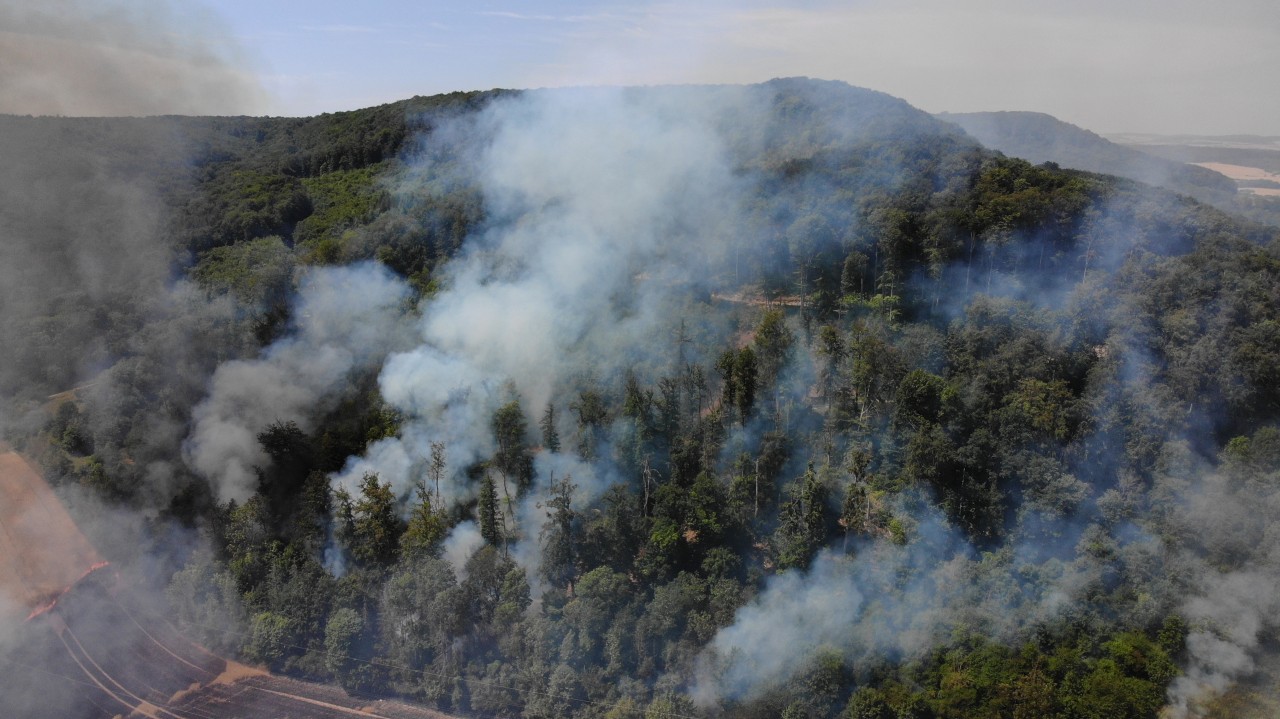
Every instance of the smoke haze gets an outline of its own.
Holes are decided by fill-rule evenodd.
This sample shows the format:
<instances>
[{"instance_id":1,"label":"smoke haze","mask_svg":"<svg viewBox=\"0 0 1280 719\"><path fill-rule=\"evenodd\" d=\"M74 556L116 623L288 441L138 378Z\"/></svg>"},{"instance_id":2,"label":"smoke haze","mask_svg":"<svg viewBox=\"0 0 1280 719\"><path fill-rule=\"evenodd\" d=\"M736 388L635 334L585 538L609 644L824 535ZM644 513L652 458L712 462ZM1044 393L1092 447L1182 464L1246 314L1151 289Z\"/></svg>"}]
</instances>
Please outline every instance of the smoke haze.
<instances>
[{"instance_id":1,"label":"smoke haze","mask_svg":"<svg viewBox=\"0 0 1280 719\"><path fill-rule=\"evenodd\" d=\"M0 113L79 116L128 116L170 114L254 114L266 107L266 95L217 18L188 3L180 6L167 0L136 0L132 1L50 0L32 3L21 0L5 0L0 3Z\"/></svg>"},{"instance_id":2,"label":"smoke haze","mask_svg":"<svg viewBox=\"0 0 1280 719\"><path fill-rule=\"evenodd\" d=\"M443 271L442 290L424 305L417 347L388 357L379 382L385 399L410 418L399 439L379 443L338 478L348 487L367 471L376 471L406 496L413 466L426 458L431 440L446 443L453 474L492 454L491 416L515 388L528 419L540 414L555 391L568 391L594 379L614 383L625 368L649 365L669 356L674 309L708 256L719 253L736 216L737 184L721 141L699 113L626 89L523 93L519 98L495 102L462 127L442 128L437 134L462 140L462 156L473 162L489 214L487 225ZM454 484L450 497L466 496L474 491ZM575 475L575 480L584 487L589 477Z\"/></svg>"}]
</instances>

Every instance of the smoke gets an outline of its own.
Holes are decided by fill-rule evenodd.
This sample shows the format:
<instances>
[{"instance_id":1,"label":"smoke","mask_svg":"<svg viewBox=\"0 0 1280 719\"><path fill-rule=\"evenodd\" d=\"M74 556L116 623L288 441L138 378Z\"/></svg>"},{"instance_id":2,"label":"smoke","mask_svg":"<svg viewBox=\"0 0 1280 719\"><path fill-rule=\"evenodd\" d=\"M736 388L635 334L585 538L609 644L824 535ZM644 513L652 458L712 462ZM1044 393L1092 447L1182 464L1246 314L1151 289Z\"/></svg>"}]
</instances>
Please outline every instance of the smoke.
<instances>
[{"instance_id":1,"label":"smoke","mask_svg":"<svg viewBox=\"0 0 1280 719\"><path fill-rule=\"evenodd\" d=\"M0 371L0 432L17 426L28 433L45 420L38 409L48 396L91 381L127 353L155 355L137 338L172 316L170 304L191 308L181 285L171 294L174 255L165 204L191 180L184 164L193 151L176 125L103 119L0 117L0 267ZM38 3L0 0L0 113L111 115L169 112L244 112L259 107L263 92L236 67L238 51L215 17L190 6L155 0L137 2L65 0ZM199 348L191 353L178 344L163 352L179 366L190 367L205 348L203 332L217 323L199 325L187 341ZM198 310L201 320L215 314L213 307ZM210 370L202 368L197 382Z\"/></svg>"},{"instance_id":2,"label":"smoke","mask_svg":"<svg viewBox=\"0 0 1280 719\"><path fill-rule=\"evenodd\" d=\"M785 571L769 579L761 593L737 611L733 624L719 631L701 654L689 694L703 708L758 698L805 668L819 648L835 648L851 661L856 674L881 661L909 661L955 637L957 631L974 633L998 641L1010 641L1035 626L1047 626L1090 582L1095 571L1087 562L1053 563L1049 569L1036 571L1021 558L1024 553L1012 548L996 554L981 554L934 509L916 505L909 510L914 525L909 541L901 546L884 541L860 543L852 557L828 547L817 554L808 570Z\"/></svg>"},{"instance_id":3,"label":"smoke","mask_svg":"<svg viewBox=\"0 0 1280 719\"><path fill-rule=\"evenodd\" d=\"M553 400L563 414L572 392L599 377L615 383L625 368L654 366L671 354L668 339L692 282L707 279L698 272L724 245L739 214L740 187L722 140L706 116L659 93L604 89L529 93L492 103L479 114L435 131L458 144L483 192L488 223L439 274L442 290L424 306L415 348L389 356L378 379L383 398L409 418L399 437L372 445L364 457L354 458L335 481L348 486L366 471L376 471L404 496L435 440L448 446L450 502L475 494L462 474L467 467L493 455L492 414L499 406L518 396L529 421ZM559 478L571 472L586 499L603 491L590 466L556 469L569 458L541 457L536 465L538 487L545 486L553 469ZM539 510L511 507L504 510L526 536L536 539Z\"/></svg>"},{"instance_id":4,"label":"smoke","mask_svg":"<svg viewBox=\"0 0 1280 719\"><path fill-rule=\"evenodd\" d=\"M1224 691L1240 680L1251 678L1258 668L1258 655L1263 633L1276 627L1275 617L1280 608L1280 579L1271 566L1266 572L1261 569L1226 573L1205 572L1203 579L1208 580L1202 594L1190 598L1182 610L1195 628L1186 639L1188 662L1184 673L1173 682L1168 692L1174 717L1198 716L1195 702Z\"/></svg>"},{"instance_id":5,"label":"smoke","mask_svg":"<svg viewBox=\"0 0 1280 719\"><path fill-rule=\"evenodd\" d=\"M47 115L108 116L175 114L250 114L263 111L266 94L248 70L237 46L216 17L186 2L180 6L165 0L120 1L50 0L37 3L3 0L0 4L0 113Z\"/></svg>"},{"instance_id":6,"label":"smoke","mask_svg":"<svg viewBox=\"0 0 1280 719\"><path fill-rule=\"evenodd\" d=\"M1274 474L1262 481L1241 481L1229 465L1222 471L1207 472L1171 507L1172 531L1195 540L1180 558L1179 573L1188 578L1188 589L1180 610L1189 625L1183 674L1170 685L1168 695L1173 717L1201 716L1201 703L1240 682L1252 680L1261 670L1260 661L1268 650L1263 645L1265 638L1280 627L1280 546L1273 531L1268 529L1268 518L1276 516L1280 494L1275 491Z\"/></svg>"},{"instance_id":7,"label":"smoke","mask_svg":"<svg viewBox=\"0 0 1280 719\"><path fill-rule=\"evenodd\" d=\"M20 447L37 458L56 460L45 472L85 536L138 596L129 598L133 608L142 608L197 541L196 533L159 517L188 477L176 457L189 411L218 357L238 356L245 346L244 323L236 323L239 310L230 298L214 298L175 277L174 236L167 231L174 198L188 189L190 147L178 124L164 121L0 116L0 123L0 289L0 433L26 440L48 422L50 408L75 409L80 415L81 443L65 455L37 440ZM0 112L97 115L254 110L263 98L253 82L233 68L235 51L211 17L180 17L167 2L39 2L0 0ZM79 670L68 670L69 656L46 620L22 623L32 606L5 600L0 610L0 663L5 671L0 712L8 716L80 716L92 711L78 692L66 690ZM58 544L35 546L29 543L11 553L36 552L43 572L66 562L72 579L90 568ZM78 631L117 634L119 617L94 605L75 612ZM13 526L41 522L40 514L25 510ZM23 585L28 576L4 577L7 586ZM115 656L141 656L123 646ZM104 494L129 501L103 502Z\"/></svg>"},{"instance_id":8,"label":"smoke","mask_svg":"<svg viewBox=\"0 0 1280 719\"><path fill-rule=\"evenodd\" d=\"M268 460L256 436L274 422L294 421L306 431L324 409L343 396L358 371L375 368L403 337L409 287L380 265L362 264L345 267L315 269L302 278L295 313L296 331L268 347L259 359L230 361L218 367L210 382L209 396L193 409L193 430L184 445L184 456L189 465L211 481L220 500L245 500L256 488L255 467L265 467Z\"/></svg>"},{"instance_id":9,"label":"smoke","mask_svg":"<svg viewBox=\"0 0 1280 719\"><path fill-rule=\"evenodd\" d=\"M484 540L475 521L468 520L460 523L453 528L442 544L442 556L454 569L460 583L465 578L467 561L483 546Z\"/></svg>"}]
</instances>

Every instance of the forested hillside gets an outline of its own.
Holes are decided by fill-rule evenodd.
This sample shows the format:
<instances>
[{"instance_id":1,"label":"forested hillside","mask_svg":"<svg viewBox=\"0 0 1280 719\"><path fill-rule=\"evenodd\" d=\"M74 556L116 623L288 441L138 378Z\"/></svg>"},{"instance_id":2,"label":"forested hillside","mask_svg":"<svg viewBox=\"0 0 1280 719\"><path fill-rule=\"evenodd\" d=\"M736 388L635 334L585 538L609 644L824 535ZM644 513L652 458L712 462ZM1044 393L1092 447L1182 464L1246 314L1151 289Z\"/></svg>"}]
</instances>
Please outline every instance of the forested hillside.
<instances>
[{"instance_id":1,"label":"forested hillside","mask_svg":"<svg viewBox=\"0 0 1280 719\"><path fill-rule=\"evenodd\" d=\"M1 421L9 441L39 461L107 555L165 592L175 621L193 640L278 671L478 717L1265 717L1280 708L1275 647L1280 590L1280 233L1148 184L1008 158L898 99L841 84L789 78L751 86L509 91L440 96L312 118L0 118L0 177Z\"/></svg>"},{"instance_id":2,"label":"forested hillside","mask_svg":"<svg viewBox=\"0 0 1280 719\"><path fill-rule=\"evenodd\" d=\"M1212 170L1187 163L1210 160L1205 157L1194 157L1192 152L1176 153L1157 145L1125 145L1112 142L1091 132L1041 113L1007 112L943 113L938 117L958 125L989 148L1036 163L1052 162L1063 167L1116 175L1185 194L1226 211L1246 216L1254 220L1280 226L1280 200L1238 192L1235 182Z\"/></svg>"}]
</instances>

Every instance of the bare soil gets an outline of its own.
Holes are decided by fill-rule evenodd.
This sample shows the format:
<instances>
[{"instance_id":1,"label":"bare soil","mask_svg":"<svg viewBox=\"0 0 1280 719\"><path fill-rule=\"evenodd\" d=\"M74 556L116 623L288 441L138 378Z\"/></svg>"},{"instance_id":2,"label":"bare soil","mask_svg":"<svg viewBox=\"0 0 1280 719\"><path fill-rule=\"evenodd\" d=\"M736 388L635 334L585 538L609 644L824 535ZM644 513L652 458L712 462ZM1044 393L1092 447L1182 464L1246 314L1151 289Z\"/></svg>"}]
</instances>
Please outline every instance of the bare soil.
<instances>
[{"instance_id":1,"label":"bare soil","mask_svg":"<svg viewBox=\"0 0 1280 719\"><path fill-rule=\"evenodd\" d=\"M39 702L33 710L45 712L37 718L74 716L93 718L203 719L240 716L245 719L352 719L451 719L448 715L399 702L350 697L341 688L273 676L266 671L220 658L186 639L164 619L141 610L137 590L111 570L99 571L106 563L80 531L40 474L15 451L0 452L0 600L0 607L15 606L18 610L0 618L30 633L25 680L40 697L55 697L57 701Z\"/></svg>"},{"instance_id":2,"label":"bare soil","mask_svg":"<svg viewBox=\"0 0 1280 719\"><path fill-rule=\"evenodd\" d=\"M79 530L49 486L24 458L14 451L0 453L0 592L5 598L29 611L38 611L57 599L60 594L94 568L103 565L103 559Z\"/></svg>"},{"instance_id":3,"label":"bare soil","mask_svg":"<svg viewBox=\"0 0 1280 719\"><path fill-rule=\"evenodd\" d=\"M1269 172L1261 168L1215 162L1199 162L1194 164L1217 172L1233 180L1268 180L1280 182L1280 175Z\"/></svg>"}]
</instances>

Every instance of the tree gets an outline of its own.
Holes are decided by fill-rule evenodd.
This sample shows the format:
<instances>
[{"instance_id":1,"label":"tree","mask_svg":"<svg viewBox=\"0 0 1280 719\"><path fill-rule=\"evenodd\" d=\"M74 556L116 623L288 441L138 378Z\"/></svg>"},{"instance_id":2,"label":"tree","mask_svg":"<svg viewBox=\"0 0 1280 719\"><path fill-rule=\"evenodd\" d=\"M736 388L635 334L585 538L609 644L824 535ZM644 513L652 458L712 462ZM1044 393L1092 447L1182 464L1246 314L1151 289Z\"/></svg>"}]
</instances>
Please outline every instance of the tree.
<instances>
[{"instance_id":1,"label":"tree","mask_svg":"<svg viewBox=\"0 0 1280 719\"><path fill-rule=\"evenodd\" d=\"M919 369L910 371L901 381L895 393L894 404L894 420L897 425L908 427L919 427L926 424L939 422L943 408L946 384L943 379Z\"/></svg>"},{"instance_id":2,"label":"tree","mask_svg":"<svg viewBox=\"0 0 1280 719\"><path fill-rule=\"evenodd\" d=\"M760 384L766 388L771 388L775 385L782 370L788 361L790 351L794 342L794 333L787 327L783 311L776 309L765 311L757 327L754 343L758 364Z\"/></svg>"},{"instance_id":3,"label":"tree","mask_svg":"<svg viewBox=\"0 0 1280 719\"><path fill-rule=\"evenodd\" d=\"M627 421L621 425L621 436L617 438L615 446L622 466L628 474L638 472L643 464L655 433L652 392L642 389L634 373L628 369L625 377L622 415Z\"/></svg>"},{"instance_id":4,"label":"tree","mask_svg":"<svg viewBox=\"0 0 1280 719\"><path fill-rule=\"evenodd\" d=\"M269 499L273 521L278 524L286 520L293 509L292 500L314 467L315 461L314 452L308 437L294 421L282 422L276 421L256 436L258 441L271 460L271 465L259 473L259 490Z\"/></svg>"},{"instance_id":5,"label":"tree","mask_svg":"<svg viewBox=\"0 0 1280 719\"><path fill-rule=\"evenodd\" d=\"M758 364L756 354L749 345L738 350L734 364L735 386L735 403L738 409L741 423L744 425L754 406L758 379Z\"/></svg>"},{"instance_id":6,"label":"tree","mask_svg":"<svg viewBox=\"0 0 1280 719\"><path fill-rule=\"evenodd\" d=\"M727 410L737 404L737 391L736 386L738 354L732 349L725 349L715 363L715 368L722 381L721 405Z\"/></svg>"},{"instance_id":7,"label":"tree","mask_svg":"<svg viewBox=\"0 0 1280 719\"><path fill-rule=\"evenodd\" d=\"M576 515L572 507L572 496L576 488L568 474L561 481L551 483L551 498L546 502L548 522L542 530L543 553L542 568L544 574L553 585L562 588L572 588L575 570L575 555L574 520Z\"/></svg>"},{"instance_id":8,"label":"tree","mask_svg":"<svg viewBox=\"0 0 1280 719\"><path fill-rule=\"evenodd\" d=\"M775 544L780 568L798 567L805 568L826 539L828 513L826 505L827 490L811 464L793 492L793 498L784 503L781 509L779 525L775 533Z\"/></svg>"},{"instance_id":9,"label":"tree","mask_svg":"<svg viewBox=\"0 0 1280 719\"><path fill-rule=\"evenodd\" d=\"M504 485L507 478L514 478L522 489L532 479L530 462L525 444L526 422L518 396L505 404L495 412L491 424L498 449L494 457L493 464L504 476Z\"/></svg>"},{"instance_id":10,"label":"tree","mask_svg":"<svg viewBox=\"0 0 1280 719\"><path fill-rule=\"evenodd\" d=\"M599 393L591 389L586 389L581 392L578 399L570 407L578 414L578 454L585 460L593 460L596 454L596 447L600 437L607 414L604 401Z\"/></svg>"},{"instance_id":11,"label":"tree","mask_svg":"<svg viewBox=\"0 0 1280 719\"><path fill-rule=\"evenodd\" d=\"M845 494L841 507L841 512L838 522L844 532L843 550L847 552L849 535L862 533L868 528L869 518L869 504L865 485L851 482L846 488Z\"/></svg>"},{"instance_id":12,"label":"tree","mask_svg":"<svg viewBox=\"0 0 1280 719\"><path fill-rule=\"evenodd\" d=\"M489 472L484 472L482 479L477 509L481 536L490 546L500 546L503 540L505 521L499 508L495 482Z\"/></svg>"},{"instance_id":13,"label":"tree","mask_svg":"<svg viewBox=\"0 0 1280 719\"><path fill-rule=\"evenodd\" d=\"M344 530L348 552L359 565L370 568L385 569L396 561L400 539L404 528L396 507L396 500L389 483L382 483L376 473L365 473L360 483L360 496L353 502L345 491L339 490L338 501L340 508L340 517L348 527Z\"/></svg>"},{"instance_id":14,"label":"tree","mask_svg":"<svg viewBox=\"0 0 1280 719\"><path fill-rule=\"evenodd\" d=\"M324 643L328 667L339 679L344 686L358 685L357 673L363 664L360 660L365 652L364 642L365 625L360 615L351 608L343 607L332 612L326 625Z\"/></svg>"},{"instance_id":15,"label":"tree","mask_svg":"<svg viewBox=\"0 0 1280 719\"><path fill-rule=\"evenodd\" d=\"M419 482L417 488L418 502L409 518L405 532L401 539L402 554L412 558L435 555L441 542L448 533L448 520L443 510L438 510L433 506L432 495L423 482Z\"/></svg>"},{"instance_id":16,"label":"tree","mask_svg":"<svg viewBox=\"0 0 1280 719\"><path fill-rule=\"evenodd\" d=\"M525 444L526 424L518 396L501 407L495 412L491 425L498 448L491 464L502 474L503 490L508 513L514 516L514 506L508 480L513 477L516 481L518 493L531 483L533 474L532 459Z\"/></svg>"},{"instance_id":17,"label":"tree","mask_svg":"<svg viewBox=\"0 0 1280 719\"><path fill-rule=\"evenodd\" d=\"M443 506L440 489L440 484L445 472L447 466L446 461L446 448L444 442L432 441L430 447L431 458L429 468L429 475L434 484L436 503L437 506Z\"/></svg>"},{"instance_id":18,"label":"tree","mask_svg":"<svg viewBox=\"0 0 1280 719\"><path fill-rule=\"evenodd\" d=\"M542 436L542 445L547 451L555 453L560 451L560 439L556 424L556 417L554 405L549 401L539 423Z\"/></svg>"},{"instance_id":19,"label":"tree","mask_svg":"<svg viewBox=\"0 0 1280 719\"><path fill-rule=\"evenodd\" d=\"M865 295L864 285L868 262L868 258L864 253L857 251L852 251L846 257L842 267L841 278L841 294L845 296L852 296L861 297Z\"/></svg>"}]
</instances>

